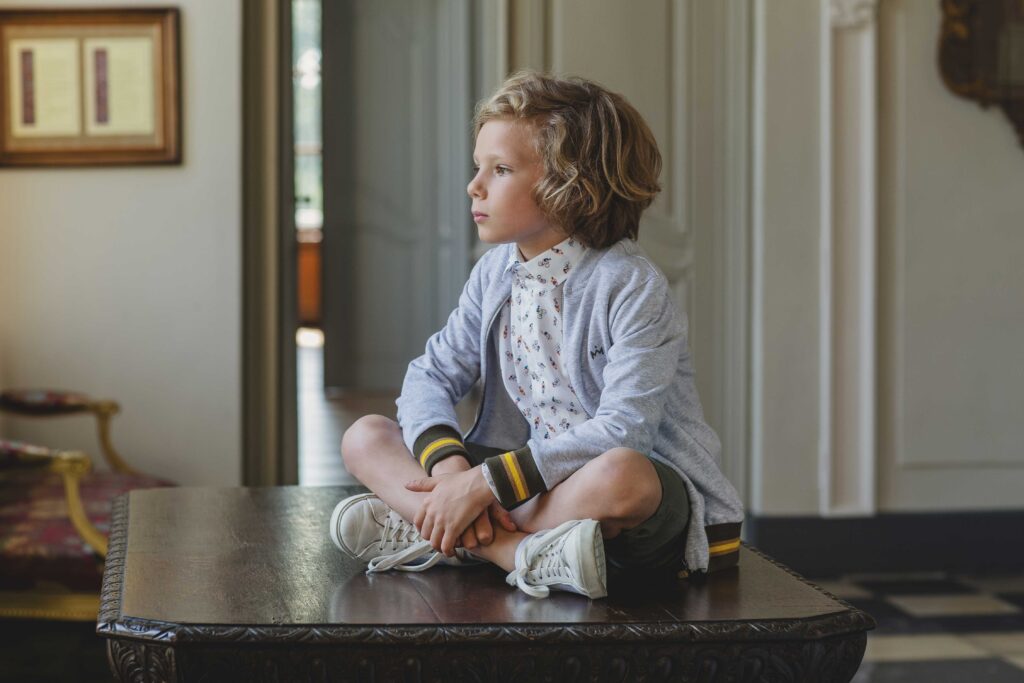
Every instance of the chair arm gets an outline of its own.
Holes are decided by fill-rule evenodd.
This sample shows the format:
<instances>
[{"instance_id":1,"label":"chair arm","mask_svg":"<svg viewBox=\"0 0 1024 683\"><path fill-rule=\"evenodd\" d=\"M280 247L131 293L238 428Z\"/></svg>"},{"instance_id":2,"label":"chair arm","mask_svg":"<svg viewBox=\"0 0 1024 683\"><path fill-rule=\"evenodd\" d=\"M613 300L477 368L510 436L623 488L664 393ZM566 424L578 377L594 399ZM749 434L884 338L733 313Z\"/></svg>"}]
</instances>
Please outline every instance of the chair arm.
<instances>
[{"instance_id":1,"label":"chair arm","mask_svg":"<svg viewBox=\"0 0 1024 683\"><path fill-rule=\"evenodd\" d=\"M103 559L107 557L108 545L107 538L89 521L80 494L79 482L93 467L88 455L79 451L61 451L56 453L49 469L60 474L63 480L69 515L73 526L85 542Z\"/></svg>"},{"instance_id":2,"label":"chair arm","mask_svg":"<svg viewBox=\"0 0 1024 683\"><path fill-rule=\"evenodd\" d=\"M102 452L106 461L112 470L119 473L134 474L138 473L125 462L113 445L110 433L110 419L120 412L119 404L113 400L93 399L86 395L75 392L33 389L19 389L0 391L0 410L14 414L35 417L55 417L85 413L92 413L97 421L97 430Z\"/></svg>"},{"instance_id":3,"label":"chair arm","mask_svg":"<svg viewBox=\"0 0 1024 683\"><path fill-rule=\"evenodd\" d=\"M89 520L84 508L80 493L80 481L92 468L91 460L87 454L77 451L58 451L22 442L4 440L0 440L0 469L18 469L35 467L61 475L63 483L70 521L75 529L85 542L98 554L105 559L108 547L107 539Z\"/></svg>"},{"instance_id":4,"label":"chair arm","mask_svg":"<svg viewBox=\"0 0 1024 683\"><path fill-rule=\"evenodd\" d=\"M110 435L110 419L121 411L118 402L110 400L97 400L90 403L89 409L96 416L98 435L102 451L106 461L113 471L126 474L138 474L138 472L127 464L119 454L113 445Z\"/></svg>"}]
</instances>

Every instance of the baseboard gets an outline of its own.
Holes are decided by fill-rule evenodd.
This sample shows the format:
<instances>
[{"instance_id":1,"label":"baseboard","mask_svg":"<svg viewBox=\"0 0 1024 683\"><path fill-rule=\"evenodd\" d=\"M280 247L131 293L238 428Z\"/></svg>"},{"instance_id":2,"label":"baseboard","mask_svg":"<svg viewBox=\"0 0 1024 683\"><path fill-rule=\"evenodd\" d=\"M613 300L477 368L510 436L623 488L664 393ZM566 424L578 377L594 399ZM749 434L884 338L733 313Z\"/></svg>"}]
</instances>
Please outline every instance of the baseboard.
<instances>
[{"instance_id":1,"label":"baseboard","mask_svg":"<svg viewBox=\"0 0 1024 683\"><path fill-rule=\"evenodd\" d=\"M1021 541L1024 527L1024 510L1015 511L883 514L867 518L769 517L748 516L744 525L748 542L796 571L809 577L871 572L901 572L946 571L954 573L1010 573L1024 571L1024 545Z\"/></svg>"}]
</instances>

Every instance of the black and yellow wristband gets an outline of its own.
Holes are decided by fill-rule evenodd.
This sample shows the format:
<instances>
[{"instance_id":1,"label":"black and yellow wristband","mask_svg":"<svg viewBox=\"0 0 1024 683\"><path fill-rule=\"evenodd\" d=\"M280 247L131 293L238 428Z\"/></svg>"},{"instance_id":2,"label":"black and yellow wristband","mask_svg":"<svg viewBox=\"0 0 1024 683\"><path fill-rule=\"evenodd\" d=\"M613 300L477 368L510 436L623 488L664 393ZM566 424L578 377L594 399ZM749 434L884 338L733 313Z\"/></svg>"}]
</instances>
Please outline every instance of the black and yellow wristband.
<instances>
[{"instance_id":1,"label":"black and yellow wristband","mask_svg":"<svg viewBox=\"0 0 1024 683\"><path fill-rule=\"evenodd\" d=\"M468 453L463 443L461 435L458 431L446 425L438 425L427 429L414 442L414 455L429 476L433 467L442 460L453 455L461 455L468 458Z\"/></svg>"},{"instance_id":2,"label":"black and yellow wristband","mask_svg":"<svg viewBox=\"0 0 1024 683\"><path fill-rule=\"evenodd\" d=\"M497 496L501 505L507 509L512 509L541 493L547 490L528 445L522 448L487 458L483 464L487 468Z\"/></svg>"}]
</instances>

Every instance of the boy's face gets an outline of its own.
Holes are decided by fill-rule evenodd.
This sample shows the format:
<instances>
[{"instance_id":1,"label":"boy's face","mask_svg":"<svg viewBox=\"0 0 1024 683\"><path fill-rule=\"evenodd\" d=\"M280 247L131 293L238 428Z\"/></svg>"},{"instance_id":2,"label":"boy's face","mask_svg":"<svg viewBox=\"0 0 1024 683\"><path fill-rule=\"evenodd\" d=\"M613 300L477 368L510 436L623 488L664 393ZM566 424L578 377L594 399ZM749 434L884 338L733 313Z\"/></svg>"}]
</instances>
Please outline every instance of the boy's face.
<instances>
[{"instance_id":1,"label":"boy's face","mask_svg":"<svg viewBox=\"0 0 1024 683\"><path fill-rule=\"evenodd\" d=\"M478 133L473 160L477 172L467 187L467 191L472 200L472 210L481 241L492 243L516 242L526 260L530 259L564 240L567 236L550 223L532 197L532 190L543 174L543 162L534 147L533 132L527 124L496 118L484 124Z\"/></svg>"}]
</instances>

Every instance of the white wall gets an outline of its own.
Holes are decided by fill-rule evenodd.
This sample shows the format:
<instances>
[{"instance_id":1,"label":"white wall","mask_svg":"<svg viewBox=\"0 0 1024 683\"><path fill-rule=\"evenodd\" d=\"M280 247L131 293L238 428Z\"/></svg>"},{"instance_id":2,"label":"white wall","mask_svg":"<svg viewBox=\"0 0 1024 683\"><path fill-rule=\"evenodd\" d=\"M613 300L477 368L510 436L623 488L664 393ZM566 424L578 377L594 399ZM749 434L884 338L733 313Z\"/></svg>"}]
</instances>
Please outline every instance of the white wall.
<instances>
[{"instance_id":1,"label":"white wall","mask_svg":"<svg viewBox=\"0 0 1024 683\"><path fill-rule=\"evenodd\" d=\"M181 10L184 143L182 166L28 170L0 169L0 365L4 386L70 387L120 401L124 412L114 422L114 440L130 464L188 485L240 483L241 147L241 3L237 0L177 0ZM82 447L99 456L91 422L85 418L29 422L7 418L4 425L5 434L57 447ZM46 6L120 6L124 3L108 0L51 0ZM33 0L5 0L6 8L39 6ZM162 0L136 1L135 5L167 5Z\"/></svg>"},{"instance_id":2,"label":"white wall","mask_svg":"<svg viewBox=\"0 0 1024 683\"><path fill-rule=\"evenodd\" d=\"M1024 501L1024 335L1024 171L1024 151L1013 125L997 106L984 110L976 103L953 95L942 82L935 54L941 23L939 4L898 0L882 3L880 18L880 131L882 135L879 230L881 292L879 505L889 510L1022 508Z\"/></svg>"},{"instance_id":3,"label":"white wall","mask_svg":"<svg viewBox=\"0 0 1024 683\"><path fill-rule=\"evenodd\" d=\"M1020 509L1024 477L1023 427L1020 418L1024 395L1024 274L1018 266L1024 256L1024 153L1006 116L953 95L940 81L936 52L941 20L938 3L886 0L876 15L870 3L830 1L814 5L755 0L755 23L752 398L752 512L762 515L870 515L883 512ZM861 261L853 251L877 238L877 245Z\"/></svg>"}]
</instances>

